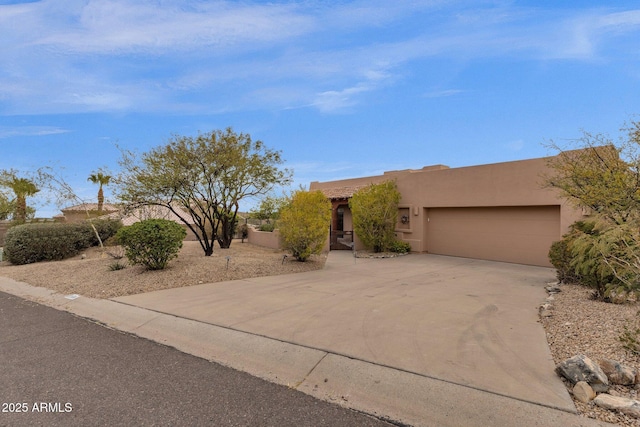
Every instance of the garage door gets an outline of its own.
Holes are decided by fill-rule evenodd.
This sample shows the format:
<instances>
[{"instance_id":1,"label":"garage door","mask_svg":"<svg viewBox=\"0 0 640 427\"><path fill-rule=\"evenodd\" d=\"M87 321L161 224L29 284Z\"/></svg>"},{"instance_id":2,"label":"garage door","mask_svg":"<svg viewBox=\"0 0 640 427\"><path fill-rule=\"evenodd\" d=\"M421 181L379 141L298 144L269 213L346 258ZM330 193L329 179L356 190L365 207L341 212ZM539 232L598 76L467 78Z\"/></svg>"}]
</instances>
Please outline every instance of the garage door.
<instances>
[{"instance_id":1,"label":"garage door","mask_svg":"<svg viewBox=\"0 0 640 427\"><path fill-rule=\"evenodd\" d=\"M425 239L427 252L437 254L544 266L549 266L548 253L551 243L561 238L560 223L560 206L537 206L533 207L483 207L461 208L426 208L426 232Z\"/></svg>"}]
</instances>

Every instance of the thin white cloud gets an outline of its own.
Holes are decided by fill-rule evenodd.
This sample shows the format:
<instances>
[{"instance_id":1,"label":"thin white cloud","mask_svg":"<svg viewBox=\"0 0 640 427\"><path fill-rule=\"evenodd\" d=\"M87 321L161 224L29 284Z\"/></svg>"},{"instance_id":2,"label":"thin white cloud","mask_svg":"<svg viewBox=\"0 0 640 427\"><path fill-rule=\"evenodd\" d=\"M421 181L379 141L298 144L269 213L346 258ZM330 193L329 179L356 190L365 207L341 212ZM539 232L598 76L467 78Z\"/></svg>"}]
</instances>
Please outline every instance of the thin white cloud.
<instances>
[{"instance_id":1,"label":"thin white cloud","mask_svg":"<svg viewBox=\"0 0 640 427\"><path fill-rule=\"evenodd\" d=\"M284 4L242 4L221 1L211 2L186 3L181 1L165 1L160 5L155 1L106 0L72 1L59 2L54 0L45 0L41 2L24 5L3 6L0 10L0 23L10 24L10 20L21 19L21 25L11 25L13 31L17 31L23 46L43 46L63 54L78 53L117 54L138 53L166 54L168 50L181 51L208 46L221 48L234 47L250 42L270 42L298 35L307 31L312 22L306 16L296 13L295 6ZM30 25L24 26L23 22L41 25L34 27Z\"/></svg>"},{"instance_id":2,"label":"thin white cloud","mask_svg":"<svg viewBox=\"0 0 640 427\"><path fill-rule=\"evenodd\" d=\"M39 2L0 6L0 48L4 53L0 69L0 114L29 114L98 111L161 111L204 112L267 108L315 108L322 112L344 112L357 107L370 94L396 83L414 72L409 65L419 62L438 64L443 59L464 62L497 57L546 61L555 59L594 60L616 53L635 52L640 24L640 10L614 11L603 9L563 10L518 8L511 3L478 5L466 2L357 0L334 3L330 7L322 2L210 2L107 0L44 0ZM457 95L456 88L424 95L430 97ZM447 86L447 82L435 81L432 87Z\"/></svg>"},{"instance_id":3,"label":"thin white cloud","mask_svg":"<svg viewBox=\"0 0 640 427\"><path fill-rule=\"evenodd\" d=\"M438 90L429 92L424 94L425 99L426 98L438 98L454 96L459 94L465 92L464 90L456 89L446 89L444 90Z\"/></svg>"},{"instance_id":4,"label":"thin white cloud","mask_svg":"<svg viewBox=\"0 0 640 427\"><path fill-rule=\"evenodd\" d=\"M45 136L58 134L62 134L71 132L70 130L56 127L44 126L24 126L20 127L0 127L0 139L15 137L20 136Z\"/></svg>"}]
</instances>

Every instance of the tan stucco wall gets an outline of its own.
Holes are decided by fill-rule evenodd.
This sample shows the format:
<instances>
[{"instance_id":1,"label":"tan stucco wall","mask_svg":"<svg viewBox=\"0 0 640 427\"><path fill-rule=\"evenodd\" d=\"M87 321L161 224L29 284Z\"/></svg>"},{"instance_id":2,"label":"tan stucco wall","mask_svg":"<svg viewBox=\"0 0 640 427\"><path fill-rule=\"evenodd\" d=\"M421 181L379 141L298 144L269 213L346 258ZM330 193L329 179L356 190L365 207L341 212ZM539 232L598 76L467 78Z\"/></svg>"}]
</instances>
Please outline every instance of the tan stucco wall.
<instances>
[{"instance_id":1,"label":"tan stucco wall","mask_svg":"<svg viewBox=\"0 0 640 427\"><path fill-rule=\"evenodd\" d=\"M502 207L525 206L560 206L560 227L557 233L557 240L567 231L570 224L583 217L582 213L560 198L555 190L542 188L543 175L548 171L546 158L449 169L440 165L430 168L390 172L378 176L326 182L312 182L309 190L318 190L383 182L388 179L395 179L401 195L400 208L409 213L409 224L398 224L396 231L399 238L410 243L413 251L421 252L426 251L424 215L428 208L457 207Z\"/></svg>"},{"instance_id":2,"label":"tan stucco wall","mask_svg":"<svg viewBox=\"0 0 640 427\"><path fill-rule=\"evenodd\" d=\"M253 226L248 226L247 242L255 245L273 249L280 249L281 243L280 234L278 230L274 230L273 232L269 232L256 230Z\"/></svg>"}]
</instances>

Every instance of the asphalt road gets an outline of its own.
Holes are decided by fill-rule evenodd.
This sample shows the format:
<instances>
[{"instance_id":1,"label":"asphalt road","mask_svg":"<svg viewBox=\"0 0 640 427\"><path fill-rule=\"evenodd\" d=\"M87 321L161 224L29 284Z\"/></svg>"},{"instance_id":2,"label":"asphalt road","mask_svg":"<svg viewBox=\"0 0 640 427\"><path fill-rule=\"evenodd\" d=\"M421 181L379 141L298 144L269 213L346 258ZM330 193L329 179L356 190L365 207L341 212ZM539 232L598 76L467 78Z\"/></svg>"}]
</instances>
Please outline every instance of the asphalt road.
<instances>
[{"instance_id":1,"label":"asphalt road","mask_svg":"<svg viewBox=\"0 0 640 427\"><path fill-rule=\"evenodd\" d=\"M113 330L81 318L0 292L0 418L0 426L92 426L96 425L157 426L167 425L212 426L390 426L386 422L316 399L292 389L274 384L147 340Z\"/></svg>"}]
</instances>

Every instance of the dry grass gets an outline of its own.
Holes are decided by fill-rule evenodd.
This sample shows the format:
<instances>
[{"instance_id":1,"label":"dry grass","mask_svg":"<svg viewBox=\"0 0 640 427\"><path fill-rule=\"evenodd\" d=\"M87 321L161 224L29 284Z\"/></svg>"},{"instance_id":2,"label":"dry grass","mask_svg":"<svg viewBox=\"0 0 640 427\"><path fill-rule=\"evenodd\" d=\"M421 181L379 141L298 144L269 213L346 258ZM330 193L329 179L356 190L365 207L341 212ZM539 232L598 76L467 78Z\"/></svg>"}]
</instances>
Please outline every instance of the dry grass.
<instances>
[{"instance_id":1,"label":"dry grass","mask_svg":"<svg viewBox=\"0 0 640 427\"><path fill-rule=\"evenodd\" d=\"M190 285L265 276L295 273L320 269L325 265L326 255L312 256L306 263L299 262L290 256L283 260L285 252L260 247L235 240L229 249L220 249L217 245L212 256L206 258L198 242L186 241L177 258L171 261L165 270L155 271L147 271L141 266L129 266L125 258L118 260L97 248L91 248L76 257L66 260L15 266L5 261L0 263L0 275L65 294L79 294L87 297L100 298L110 298ZM119 270L112 270L112 265L116 262L126 264L126 268ZM117 248L107 248L107 252L118 252Z\"/></svg>"}]
</instances>

